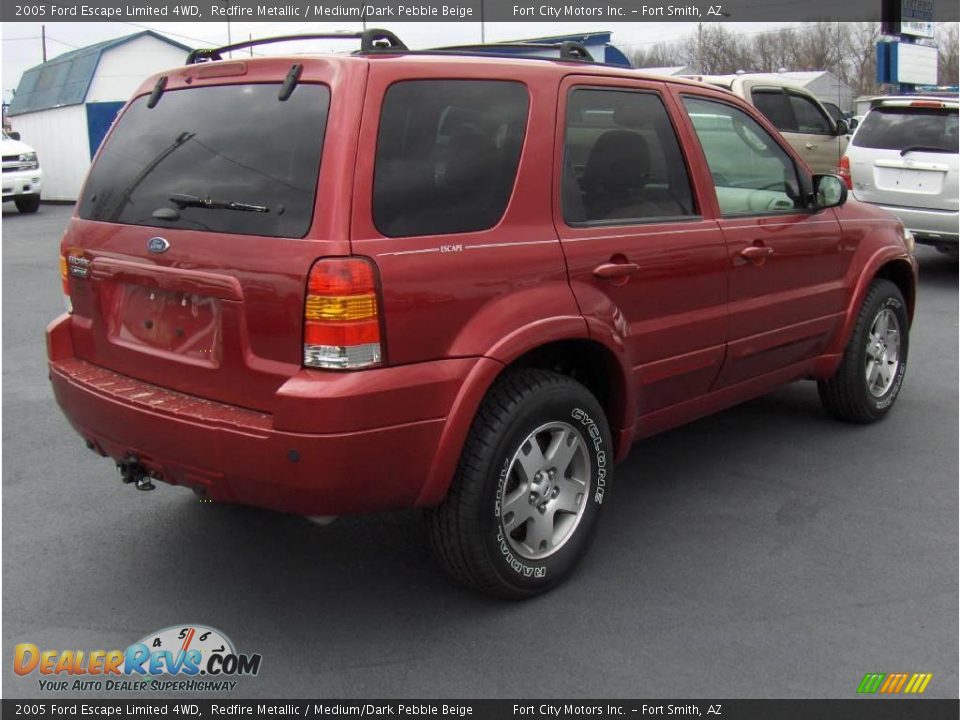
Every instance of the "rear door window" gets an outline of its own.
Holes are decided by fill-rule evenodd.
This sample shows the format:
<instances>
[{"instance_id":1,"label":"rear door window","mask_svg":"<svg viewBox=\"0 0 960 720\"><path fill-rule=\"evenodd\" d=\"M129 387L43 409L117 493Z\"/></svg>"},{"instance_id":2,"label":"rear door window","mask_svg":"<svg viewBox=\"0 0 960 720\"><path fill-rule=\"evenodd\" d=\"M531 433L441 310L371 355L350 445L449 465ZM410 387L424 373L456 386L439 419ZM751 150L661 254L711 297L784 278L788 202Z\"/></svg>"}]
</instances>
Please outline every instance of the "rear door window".
<instances>
[{"instance_id":1,"label":"rear door window","mask_svg":"<svg viewBox=\"0 0 960 720\"><path fill-rule=\"evenodd\" d=\"M798 131L804 133L833 135L831 122L825 113L819 108L817 104L808 97L791 92L788 97L795 116Z\"/></svg>"},{"instance_id":2,"label":"rear door window","mask_svg":"<svg viewBox=\"0 0 960 720\"><path fill-rule=\"evenodd\" d=\"M782 132L798 132L797 123L787 97L784 92L778 89L765 89L755 88L751 94L754 106Z\"/></svg>"},{"instance_id":3,"label":"rear door window","mask_svg":"<svg viewBox=\"0 0 960 720\"><path fill-rule=\"evenodd\" d=\"M958 153L958 109L914 107L882 107L870 111L863 120L853 137L852 144L858 147L902 151L909 148L915 148L927 152Z\"/></svg>"},{"instance_id":4,"label":"rear door window","mask_svg":"<svg viewBox=\"0 0 960 720\"><path fill-rule=\"evenodd\" d=\"M526 87L519 82L490 80L420 80L396 82L387 90L382 107L375 162L373 197L374 226L385 236L398 237L474 232L491 228L501 220L513 189L526 129L529 101Z\"/></svg>"},{"instance_id":5,"label":"rear door window","mask_svg":"<svg viewBox=\"0 0 960 720\"><path fill-rule=\"evenodd\" d=\"M165 92L155 107L147 108L147 96L137 98L120 118L91 171L79 203L80 218L117 223L267 236L304 237L311 223L330 96L327 86L301 83L284 103L278 100L279 83L192 88Z\"/></svg>"},{"instance_id":6,"label":"rear door window","mask_svg":"<svg viewBox=\"0 0 960 720\"><path fill-rule=\"evenodd\" d=\"M563 183L563 212L566 223L633 223L690 216L695 212L687 171L676 135L663 102L656 93L610 89L575 88L568 98L565 135Z\"/></svg>"}]
</instances>

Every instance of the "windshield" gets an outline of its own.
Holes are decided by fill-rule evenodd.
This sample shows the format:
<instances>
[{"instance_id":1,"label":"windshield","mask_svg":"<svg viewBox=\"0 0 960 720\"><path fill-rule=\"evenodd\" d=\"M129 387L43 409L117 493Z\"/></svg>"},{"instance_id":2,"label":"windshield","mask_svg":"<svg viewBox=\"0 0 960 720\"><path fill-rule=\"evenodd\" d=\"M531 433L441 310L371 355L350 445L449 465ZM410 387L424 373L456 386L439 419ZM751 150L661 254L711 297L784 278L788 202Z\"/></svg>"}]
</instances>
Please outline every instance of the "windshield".
<instances>
[{"instance_id":1,"label":"windshield","mask_svg":"<svg viewBox=\"0 0 960 720\"><path fill-rule=\"evenodd\" d=\"M853 138L852 145L859 147L902 151L908 148L922 148L927 152L939 152L956 153L958 149L958 114L957 109L913 107L882 107L869 111Z\"/></svg>"},{"instance_id":2,"label":"windshield","mask_svg":"<svg viewBox=\"0 0 960 720\"><path fill-rule=\"evenodd\" d=\"M147 108L147 97L137 98L118 120L89 175L78 207L81 218L108 222L267 236L302 237L307 233L311 222L329 101L328 87L301 83L286 101L278 101L279 84L249 84L175 90L164 93L154 108ZM185 196L213 200L213 204L177 202L171 199ZM261 212L235 212L237 204L267 208Z\"/></svg>"}]
</instances>

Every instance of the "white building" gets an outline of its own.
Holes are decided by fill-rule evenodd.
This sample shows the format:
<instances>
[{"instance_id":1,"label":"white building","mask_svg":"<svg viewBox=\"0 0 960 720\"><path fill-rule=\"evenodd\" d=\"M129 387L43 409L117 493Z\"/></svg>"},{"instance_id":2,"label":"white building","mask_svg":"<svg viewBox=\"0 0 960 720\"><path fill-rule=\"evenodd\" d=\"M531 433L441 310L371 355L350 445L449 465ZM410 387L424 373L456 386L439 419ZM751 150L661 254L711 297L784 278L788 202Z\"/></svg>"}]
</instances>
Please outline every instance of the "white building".
<instances>
[{"instance_id":1,"label":"white building","mask_svg":"<svg viewBox=\"0 0 960 720\"><path fill-rule=\"evenodd\" d=\"M668 76L672 77L689 75L693 75L697 74L696 69L690 66L685 65L681 66L651 67L636 68L644 73L662 76Z\"/></svg>"},{"instance_id":2,"label":"white building","mask_svg":"<svg viewBox=\"0 0 960 720\"><path fill-rule=\"evenodd\" d=\"M24 72L7 113L13 130L20 132L23 141L36 149L44 172L43 199L75 201L92 158L118 112L145 78L156 72L183 64L190 48L152 31L145 31L62 54Z\"/></svg>"}]
</instances>

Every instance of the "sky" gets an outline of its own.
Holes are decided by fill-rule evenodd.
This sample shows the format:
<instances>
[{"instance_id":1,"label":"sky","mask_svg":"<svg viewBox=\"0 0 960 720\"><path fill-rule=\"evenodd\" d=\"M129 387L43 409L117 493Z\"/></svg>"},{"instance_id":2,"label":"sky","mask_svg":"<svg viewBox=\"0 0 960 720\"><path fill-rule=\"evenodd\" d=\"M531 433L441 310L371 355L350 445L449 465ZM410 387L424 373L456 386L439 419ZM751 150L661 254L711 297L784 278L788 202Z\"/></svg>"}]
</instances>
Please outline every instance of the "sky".
<instances>
[{"instance_id":1,"label":"sky","mask_svg":"<svg viewBox=\"0 0 960 720\"><path fill-rule=\"evenodd\" d=\"M92 23L46 22L48 60L67 51L105 40L151 29L191 46L215 46L227 43L227 24L223 22L132 23L124 22ZM546 22L518 23L485 23L484 31L487 42L613 29L613 43L628 53L635 48L681 39L695 31L696 23L593 23L589 22L557 23ZM2 88L4 101L9 101L23 71L42 62L41 23L3 23L0 29L2 43ZM481 40L480 22L432 22L428 23L398 23L391 27L409 47L414 49L462 43L475 43ZM361 23L298 23L292 22L258 23L230 22L230 29L234 43L246 38L323 31L355 31L360 29ZM746 23L726 22L725 27L736 32L753 34L773 30L787 23ZM334 41L328 45L331 50L348 50L351 46ZM277 50L257 50L266 54Z\"/></svg>"}]
</instances>

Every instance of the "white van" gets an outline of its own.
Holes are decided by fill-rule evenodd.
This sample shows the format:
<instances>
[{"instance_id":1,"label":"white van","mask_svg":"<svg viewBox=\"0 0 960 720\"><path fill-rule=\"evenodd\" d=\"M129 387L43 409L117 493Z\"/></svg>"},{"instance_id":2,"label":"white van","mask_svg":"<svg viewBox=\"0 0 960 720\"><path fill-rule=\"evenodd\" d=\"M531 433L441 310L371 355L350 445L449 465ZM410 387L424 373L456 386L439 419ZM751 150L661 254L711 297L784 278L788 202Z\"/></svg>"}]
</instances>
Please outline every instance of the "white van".
<instances>
[{"instance_id":1,"label":"white van","mask_svg":"<svg viewBox=\"0 0 960 720\"><path fill-rule=\"evenodd\" d=\"M20 133L13 132L9 133L4 130L2 140L2 196L4 202L13 201L20 213L34 213L39 209L42 183L42 173L36 151L28 145L20 141Z\"/></svg>"}]
</instances>

